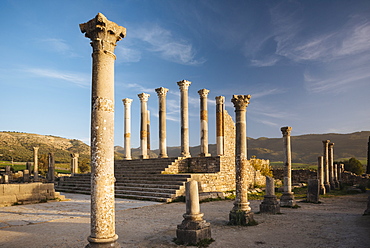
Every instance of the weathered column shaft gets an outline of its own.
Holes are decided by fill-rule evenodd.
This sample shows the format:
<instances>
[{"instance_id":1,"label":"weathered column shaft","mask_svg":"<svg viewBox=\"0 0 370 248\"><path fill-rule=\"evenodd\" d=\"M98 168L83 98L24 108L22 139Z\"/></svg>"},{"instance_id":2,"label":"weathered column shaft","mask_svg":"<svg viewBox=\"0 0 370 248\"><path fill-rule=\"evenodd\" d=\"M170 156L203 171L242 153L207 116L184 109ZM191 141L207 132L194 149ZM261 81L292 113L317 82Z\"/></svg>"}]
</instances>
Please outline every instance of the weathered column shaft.
<instances>
[{"instance_id":1,"label":"weathered column shaft","mask_svg":"<svg viewBox=\"0 0 370 248\"><path fill-rule=\"evenodd\" d=\"M151 111L147 110L147 145L148 155L151 148L150 141L151 143L150 138L150 112Z\"/></svg>"},{"instance_id":2,"label":"weathered column shaft","mask_svg":"<svg viewBox=\"0 0 370 248\"><path fill-rule=\"evenodd\" d=\"M370 174L370 135L369 138L368 144L367 157L367 161L366 174Z\"/></svg>"},{"instance_id":3,"label":"weathered column shaft","mask_svg":"<svg viewBox=\"0 0 370 248\"><path fill-rule=\"evenodd\" d=\"M223 96L218 96L214 99L216 99L216 137L217 155L219 156L224 155L224 105L225 97Z\"/></svg>"},{"instance_id":4,"label":"weathered column shaft","mask_svg":"<svg viewBox=\"0 0 370 248\"><path fill-rule=\"evenodd\" d=\"M71 156L72 157L71 162L71 173L73 174L77 174L78 172L78 160L79 154L77 153L72 153Z\"/></svg>"},{"instance_id":5,"label":"weathered column shaft","mask_svg":"<svg viewBox=\"0 0 370 248\"><path fill-rule=\"evenodd\" d=\"M168 90L167 88L161 87L154 90L157 92L159 103L159 157L162 158L166 158L168 157L167 153L166 134L166 97Z\"/></svg>"},{"instance_id":6,"label":"weathered column shaft","mask_svg":"<svg viewBox=\"0 0 370 248\"><path fill-rule=\"evenodd\" d=\"M186 157L190 157L189 138L189 130L188 109L188 88L191 84L191 82L186 80L184 80L177 82L178 85L180 90L181 96L181 156Z\"/></svg>"},{"instance_id":7,"label":"weathered column shaft","mask_svg":"<svg viewBox=\"0 0 370 248\"><path fill-rule=\"evenodd\" d=\"M324 160L323 156L319 156L318 158L318 162L317 177L318 181L319 179L320 187L319 185L320 190L320 194L324 194L326 193L324 183Z\"/></svg>"},{"instance_id":8,"label":"weathered column shaft","mask_svg":"<svg viewBox=\"0 0 370 248\"><path fill-rule=\"evenodd\" d=\"M141 104L141 125L140 136L141 144L140 149L141 147L141 153L140 157L143 159L147 159L148 157L148 140L147 142L148 134L148 130L147 132L148 124L148 117L147 102L150 95L145 93L140 93L142 94L138 94Z\"/></svg>"},{"instance_id":9,"label":"weathered column shaft","mask_svg":"<svg viewBox=\"0 0 370 248\"><path fill-rule=\"evenodd\" d=\"M329 181L331 189L335 189L334 174L334 153L333 149L334 143L329 143L328 150L328 156L329 174Z\"/></svg>"},{"instance_id":10,"label":"weathered column shaft","mask_svg":"<svg viewBox=\"0 0 370 248\"><path fill-rule=\"evenodd\" d=\"M54 153L52 152L48 154L48 182L54 182L55 180L55 164Z\"/></svg>"},{"instance_id":11,"label":"weathered column shaft","mask_svg":"<svg viewBox=\"0 0 370 248\"><path fill-rule=\"evenodd\" d=\"M134 99L124 98L126 99L122 99L124 106L124 159L126 160L130 160L132 159L131 154L131 104L133 100Z\"/></svg>"},{"instance_id":12,"label":"weathered column shaft","mask_svg":"<svg viewBox=\"0 0 370 248\"><path fill-rule=\"evenodd\" d=\"M38 181L38 153L39 147L33 147L34 153L34 181Z\"/></svg>"},{"instance_id":13,"label":"weathered column shaft","mask_svg":"<svg viewBox=\"0 0 370 248\"><path fill-rule=\"evenodd\" d=\"M88 246L95 247L104 244L108 244L112 247L120 247L116 242L118 238L115 232L115 228L114 179L114 62L116 57L114 53L116 42L125 37L126 29L110 21L103 15L100 12L95 18L86 23L80 25L81 32L87 37L91 39L91 43L93 50L92 56L93 60L92 65L92 94L91 125L91 165L92 169L91 178L91 233L88 239L90 243Z\"/></svg>"},{"instance_id":14,"label":"weathered column shaft","mask_svg":"<svg viewBox=\"0 0 370 248\"><path fill-rule=\"evenodd\" d=\"M209 92L210 91L206 89L202 89L197 92L200 96L200 147L200 156L202 157L206 157L210 156L209 152L208 151L208 114L207 101L207 97Z\"/></svg>"},{"instance_id":15,"label":"weathered column shaft","mask_svg":"<svg viewBox=\"0 0 370 248\"><path fill-rule=\"evenodd\" d=\"M188 182L187 182L185 186L186 186L186 214L188 215L192 215L192 216L200 214L199 194L198 193L198 185L197 181L193 180Z\"/></svg>"},{"instance_id":16,"label":"weathered column shaft","mask_svg":"<svg viewBox=\"0 0 370 248\"><path fill-rule=\"evenodd\" d=\"M290 127L282 127L281 130L283 135L284 149L285 160L284 173L285 175L283 176L287 178L287 183L285 186L285 180L284 183L284 192L290 193L292 192L291 185L291 150L290 135L292 128Z\"/></svg>"},{"instance_id":17,"label":"weathered column shaft","mask_svg":"<svg viewBox=\"0 0 370 248\"><path fill-rule=\"evenodd\" d=\"M328 148L330 141L331 140L324 140L323 143L323 148L324 166L323 165L324 173L324 185L327 193L328 192L330 191L329 172L329 157Z\"/></svg>"}]
</instances>

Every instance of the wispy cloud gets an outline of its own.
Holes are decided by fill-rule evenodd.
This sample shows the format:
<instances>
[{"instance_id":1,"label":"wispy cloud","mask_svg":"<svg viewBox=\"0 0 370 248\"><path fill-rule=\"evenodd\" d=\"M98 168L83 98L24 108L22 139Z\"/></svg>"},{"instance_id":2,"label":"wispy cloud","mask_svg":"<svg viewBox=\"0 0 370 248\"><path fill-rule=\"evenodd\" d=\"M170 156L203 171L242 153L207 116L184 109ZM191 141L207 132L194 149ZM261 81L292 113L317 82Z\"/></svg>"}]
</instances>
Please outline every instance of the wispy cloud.
<instances>
[{"instance_id":1,"label":"wispy cloud","mask_svg":"<svg viewBox=\"0 0 370 248\"><path fill-rule=\"evenodd\" d=\"M49 38L47 39L40 39L39 42L41 42L44 46L50 50L63 54L74 57L77 56L73 51L71 47L68 45L66 41L62 39L53 38Z\"/></svg>"},{"instance_id":2,"label":"wispy cloud","mask_svg":"<svg viewBox=\"0 0 370 248\"><path fill-rule=\"evenodd\" d=\"M124 46L117 46L115 53L120 56L117 56L117 62L127 62L125 63L134 62L139 62L141 59L142 55L140 51Z\"/></svg>"},{"instance_id":3,"label":"wispy cloud","mask_svg":"<svg viewBox=\"0 0 370 248\"><path fill-rule=\"evenodd\" d=\"M266 67L275 65L279 60L277 57L269 57L271 58L261 59L254 59L250 60L250 65L256 67Z\"/></svg>"},{"instance_id":4,"label":"wispy cloud","mask_svg":"<svg viewBox=\"0 0 370 248\"><path fill-rule=\"evenodd\" d=\"M146 50L159 54L163 59L177 63L187 65L198 65L202 64L206 61L204 58L200 58L196 59L196 52L191 43L187 40L175 37L172 32L161 27L157 24L152 25L147 25L143 27L136 28L131 35L136 38L141 40L149 44L149 48Z\"/></svg>"},{"instance_id":5,"label":"wispy cloud","mask_svg":"<svg viewBox=\"0 0 370 248\"><path fill-rule=\"evenodd\" d=\"M35 76L47 78L51 78L61 80L67 81L75 84L81 87L86 87L90 85L90 76L85 75L80 73L75 73L60 71L50 69L42 68L29 68L23 70L24 72L29 73Z\"/></svg>"},{"instance_id":6,"label":"wispy cloud","mask_svg":"<svg viewBox=\"0 0 370 248\"><path fill-rule=\"evenodd\" d=\"M144 93L156 94L155 91L155 89L146 87L142 85L135 83L126 83L121 85L125 88L135 89L137 92L139 94L143 92Z\"/></svg>"}]
</instances>

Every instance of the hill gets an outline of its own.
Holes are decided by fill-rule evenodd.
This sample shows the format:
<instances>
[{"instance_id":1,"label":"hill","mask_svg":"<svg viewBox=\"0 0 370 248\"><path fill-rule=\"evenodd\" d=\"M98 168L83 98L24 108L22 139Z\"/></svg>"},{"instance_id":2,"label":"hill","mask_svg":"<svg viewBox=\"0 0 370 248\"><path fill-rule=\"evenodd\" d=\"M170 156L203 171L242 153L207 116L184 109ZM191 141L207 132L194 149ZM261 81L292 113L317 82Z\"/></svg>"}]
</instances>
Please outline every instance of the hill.
<instances>
[{"instance_id":1,"label":"hill","mask_svg":"<svg viewBox=\"0 0 370 248\"><path fill-rule=\"evenodd\" d=\"M81 141L74 139L68 139L55 136L16 132L0 132L0 154L2 154L1 160L11 161L13 156L14 162L22 162L33 161L33 147L39 147L39 155L47 154L50 152L54 152L55 156L55 163L69 163L71 159L70 154L73 153L79 153L81 158L90 158L90 147Z\"/></svg>"},{"instance_id":2,"label":"hill","mask_svg":"<svg viewBox=\"0 0 370 248\"><path fill-rule=\"evenodd\" d=\"M296 136L291 136L292 156L292 163L306 163L308 164L317 163L317 157L323 155L323 140L330 140L335 143L334 148L334 156L336 160L353 157L362 160L367 158L367 145L370 135L370 131L364 131L347 134L338 134L334 133L324 134L312 134ZM273 162L282 161L284 160L283 146L283 138L270 138L262 137L257 139L248 138L248 157L255 156L262 159L268 159ZM168 155L171 157L179 156L180 152L180 147L168 147ZM190 147L190 153L194 156L200 153L200 146ZM209 151L213 156L216 155L216 144L209 144ZM132 153L133 157L139 157L139 149L132 149ZM115 146L115 151L123 154L123 148L119 146ZM153 150L152 152L156 154L159 154L159 150Z\"/></svg>"}]
</instances>

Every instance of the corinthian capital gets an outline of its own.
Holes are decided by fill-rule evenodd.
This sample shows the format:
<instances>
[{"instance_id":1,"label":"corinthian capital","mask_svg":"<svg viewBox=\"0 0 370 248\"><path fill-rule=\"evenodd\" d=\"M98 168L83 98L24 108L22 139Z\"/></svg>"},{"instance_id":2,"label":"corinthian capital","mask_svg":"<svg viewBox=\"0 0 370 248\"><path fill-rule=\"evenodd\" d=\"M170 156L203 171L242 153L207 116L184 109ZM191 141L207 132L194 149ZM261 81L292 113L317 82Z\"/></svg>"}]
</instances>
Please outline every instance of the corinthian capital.
<instances>
[{"instance_id":1,"label":"corinthian capital","mask_svg":"<svg viewBox=\"0 0 370 248\"><path fill-rule=\"evenodd\" d=\"M198 91L198 95L199 94L201 98L206 98L208 95L210 91L206 89L202 89Z\"/></svg>"},{"instance_id":2,"label":"corinthian capital","mask_svg":"<svg viewBox=\"0 0 370 248\"><path fill-rule=\"evenodd\" d=\"M123 99L122 100L123 104L126 105L130 106L133 100L134 99L125 98Z\"/></svg>"},{"instance_id":3,"label":"corinthian capital","mask_svg":"<svg viewBox=\"0 0 370 248\"><path fill-rule=\"evenodd\" d=\"M181 91L185 90L189 89L188 88L191 84L191 82L186 80L184 80L177 82L177 83Z\"/></svg>"},{"instance_id":4,"label":"corinthian capital","mask_svg":"<svg viewBox=\"0 0 370 248\"><path fill-rule=\"evenodd\" d=\"M290 127L286 126L288 127L283 127L282 126L281 131L284 137L286 136L290 136L292 128L293 127Z\"/></svg>"},{"instance_id":5,"label":"corinthian capital","mask_svg":"<svg viewBox=\"0 0 370 248\"><path fill-rule=\"evenodd\" d=\"M145 102L149 100L148 99L150 95L150 94L145 93L142 93L138 94L138 96L141 102Z\"/></svg>"},{"instance_id":6,"label":"corinthian capital","mask_svg":"<svg viewBox=\"0 0 370 248\"><path fill-rule=\"evenodd\" d=\"M249 101L251 97L251 95L233 95L231 102L233 103L236 110L245 110L249 103Z\"/></svg>"},{"instance_id":7,"label":"corinthian capital","mask_svg":"<svg viewBox=\"0 0 370 248\"><path fill-rule=\"evenodd\" d=\"M113 54L116 44L116 42L120 40L126 36L126 28L120 26L115 23L110 21L102 14L98 13L95 18L92 19L86 23L80 24L80 29L83 34L84 32L86 37L91 39L91 43L94 52L97 51L102 51Z\"/></svg>"},{"instance_id":8,"label":"corinthian capital","mask_svg":"<svg viewBox=\"0 0 370 248\"><path fill-rule=\"evenodd\" d=\"M166 96L168 91L169 91L169 89L162 87L158 88L154 90L157 92L158 97L164 97Z\"/></svg>"},{"instance_id":9,"label":"corinthian capital","mask_svg":"<svg viewBox=\"0 0 370 248\"><path fill-rule=\"evenodd\" d=\"M216 104L224 104L225 100L225 97L223 96L217 96L215 97L216 101Z\"/></svg>"}]
</instances>

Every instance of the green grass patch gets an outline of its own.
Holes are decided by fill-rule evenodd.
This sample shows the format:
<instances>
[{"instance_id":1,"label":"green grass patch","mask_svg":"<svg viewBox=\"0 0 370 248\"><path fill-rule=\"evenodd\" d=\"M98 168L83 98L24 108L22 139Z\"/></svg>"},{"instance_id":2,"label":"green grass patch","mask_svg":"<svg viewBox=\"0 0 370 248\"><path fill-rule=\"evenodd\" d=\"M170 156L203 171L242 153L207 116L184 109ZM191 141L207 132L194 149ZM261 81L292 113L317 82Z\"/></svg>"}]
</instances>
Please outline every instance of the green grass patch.
<instances>
[{"instance_id":1,"label":"green grass patch","mask_svg":"<svg viewBox=\"0 0 370 248\"><path fill-rule=\"evenodd\" d=\"M317 165L316 164L298 163L292 163L292 169L317 169ZM275 162L270 162L270 166L275 169L283 169L285 164L281 161L277 161Z\"/></svg>"}]
</instances>

